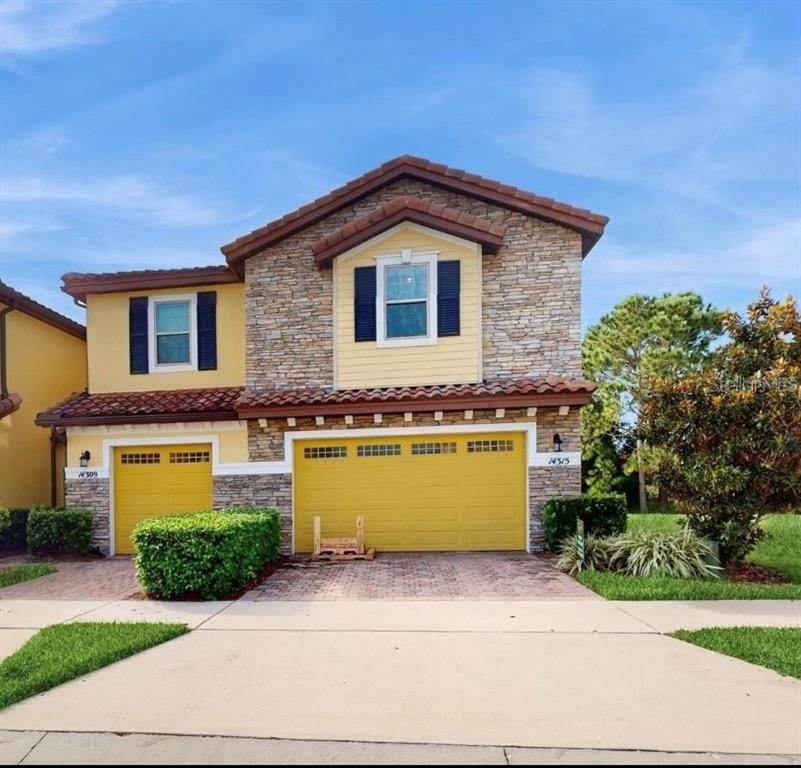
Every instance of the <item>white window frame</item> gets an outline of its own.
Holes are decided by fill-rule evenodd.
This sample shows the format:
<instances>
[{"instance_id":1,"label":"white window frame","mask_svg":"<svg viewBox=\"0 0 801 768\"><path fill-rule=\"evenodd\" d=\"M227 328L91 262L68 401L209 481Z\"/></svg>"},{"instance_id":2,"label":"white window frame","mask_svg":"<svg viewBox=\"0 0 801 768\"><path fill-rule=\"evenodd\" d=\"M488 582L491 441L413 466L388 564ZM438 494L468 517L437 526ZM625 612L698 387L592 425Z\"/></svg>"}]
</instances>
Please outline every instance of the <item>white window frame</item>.
<instances>
[{"instance_id":1,"label":"white window frame","mask_svg":"<svg viewBox=\"0 0 801 768\"><path fill-rule=\"evenodd\" d=\"M167 295L156 297L150 297L148 304L148 323L149 331L148 335L149 367L149 373L167 373L193 371L197 371L197 294L186 294L182 295ZM156 304L183 302L189 303L189 343L190 359L188 363L169 363L161 364L157 363L156 326Z\"/></svg>"},{"instance_id":2,"label":"white window frame","mask_svg":"<svg viewBox=\"0 0 801 768\"><path fill-rule=\"evenodd\" d=\"M438 252L413 252L409 249L404 249L398 254L377 256L376 261L376 347L402 347L436 345L438 341L437 314L437 270ZM386 267L410 264L428 264L427 327L427 332L425 336L386 338L386 308L385 277Z\"/></svg>"}]
</instances>

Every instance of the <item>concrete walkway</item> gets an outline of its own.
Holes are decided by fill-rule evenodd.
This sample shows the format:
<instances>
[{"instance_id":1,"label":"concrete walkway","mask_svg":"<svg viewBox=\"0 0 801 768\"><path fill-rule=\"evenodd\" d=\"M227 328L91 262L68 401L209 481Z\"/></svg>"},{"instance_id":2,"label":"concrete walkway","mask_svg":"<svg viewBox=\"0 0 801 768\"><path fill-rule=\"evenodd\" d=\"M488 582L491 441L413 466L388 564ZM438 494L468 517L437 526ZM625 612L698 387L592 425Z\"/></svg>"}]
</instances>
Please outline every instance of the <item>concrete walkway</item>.
<instances>
[{"instance_id":1,"label":"concrete walkway","mask_svg":"<svg viewBox=\"0 0 801 768\"><path fill-rule=\"evenodd\" d=\"M795 602L617 603L594 601L258 602L169 604L140 602L78 603L1 601L0 626L22 632L59 621L112 620L181 620L196 629L190 634L21 703L0 714L0 728L17 731L52 731L243 737L236 750L265 749L248 741L263 738L310 742L362 742L386 750L380 743L492 748L601 750L605 760L611 750L772 755L801 754L801 683L767 670L675 641L661 633L681 627L740 624L801 626L801 604ZM343 759L356 760L351 752L378 755L363 745L336 751ZM46 736L36 749L57 748L61 737ZM536 763L545 753L520 752L517 759ZM277 761L291 761L295 745Z\"/></svg>"}]
</instances>

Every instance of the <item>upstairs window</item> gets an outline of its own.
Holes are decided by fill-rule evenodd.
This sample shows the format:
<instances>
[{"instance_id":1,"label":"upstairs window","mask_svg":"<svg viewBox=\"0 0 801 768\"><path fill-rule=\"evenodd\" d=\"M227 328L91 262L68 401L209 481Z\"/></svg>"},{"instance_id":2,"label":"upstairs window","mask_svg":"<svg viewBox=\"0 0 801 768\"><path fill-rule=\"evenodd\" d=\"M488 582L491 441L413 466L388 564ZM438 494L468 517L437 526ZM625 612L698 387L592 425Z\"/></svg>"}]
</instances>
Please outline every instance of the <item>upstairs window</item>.
<instances>
[{"instance_id":1,"label":"upstairs window","mask_svg":"<svg viewBox=\"0 0 801 768\"><path fill-rule=\"evenodd\" d=\"M151 318L150 326L151 330L151 372L193 370L197 369L196 359L197 317L196 296L170 296L163 299L155 298L150 300Z\"/></svg>"},{"instance_id":2,"label":"upstairs window","mask_svg":"<svg viewBox=\"0 0 801 768\"><path fill-rule=\"evenodd\" d=\"M437 253L413 253L409 250L403 250L400 255L380 257L377 261L377 289L376 293L377 341L378 346L409 346L436 343L437 339Z\"/></svg>"}]
</instances>

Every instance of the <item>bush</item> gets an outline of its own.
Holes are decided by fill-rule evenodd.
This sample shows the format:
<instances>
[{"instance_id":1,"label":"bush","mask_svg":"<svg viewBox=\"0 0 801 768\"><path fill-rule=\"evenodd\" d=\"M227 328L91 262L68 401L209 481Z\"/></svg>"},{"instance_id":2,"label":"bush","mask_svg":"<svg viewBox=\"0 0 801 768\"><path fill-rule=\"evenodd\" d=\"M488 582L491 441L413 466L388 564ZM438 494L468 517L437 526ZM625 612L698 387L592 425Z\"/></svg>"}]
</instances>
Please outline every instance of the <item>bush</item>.
<instances>
[{"instance_id":1,"label":"bush","mask_svg":"<svg viewBox=\"0 0 801 768\"><path fill-rule=\"evenodd\" d=\"M9 527L11 523L11 517L10 510L4 507L0 506L0 531L2 531Z\"/></svg>"},{"instance_id":2,"label":"bush","mask_svg":"<svg viewBox=\"0 0 801 768\"><path fill-rule=\"evenodd\" d=\"M625 496L616 494L596 495L583 494L579 496L556 497L547 501L543 509L544 543L547 550L558 551L561 543L568 537L575 533L578 518L583 520L586 534L592 534L596 536L607 536L625 532L627 521L627 508Z\"/></svg>"},{"instance_id":3,"label":"bush","mask_svg":"<svg viewBox=\"0 0 801 768\"><path fill-rule=\"evenodd\" d=\"M88 510L35 507L29 511L27 526L27 542L29 552L34 555L55 554L65 554L82 555L92 552L92 515Z\"/></svg>"},{"instance_id":4,"label":"bush","mask_svg":"<svg viewBox=\"0 0 801 768\"><path fill-rule=\"evenodd\" d=\"M13 551L26 549L27 545L27 524L29 509L10 509L10 523L7 527L0 529L0 551Z\"/></svg>"},{"instance_id":5,"label":"bush","mask_svg":"<svg viewBox=\"0 0 801 768\"><path fill-rule=\"evenodd\" d=\"M578 535L575 533L563 541L557 564L559 568L573 575L582 571L607 571L609 567L611 540L595 536L591 534L585 536L583 557L581 557L578 548Z\"/></svg>"},{"instance_id":6,"label":"bush","mask_svg":"<svg viewBox=\"0 0 801 768\"><path fill-rule=\"evenodd\" d=\"M264 566L278 559L280 552L280 518L276 509L232 508L188 515L171 516L148 519L138 524L133 533L135 564L139 581L145 592L156 598L179 599L189 595L197 595L206 600L220 599L236 592L257 576Z\"/></svg>"}]
</instances>

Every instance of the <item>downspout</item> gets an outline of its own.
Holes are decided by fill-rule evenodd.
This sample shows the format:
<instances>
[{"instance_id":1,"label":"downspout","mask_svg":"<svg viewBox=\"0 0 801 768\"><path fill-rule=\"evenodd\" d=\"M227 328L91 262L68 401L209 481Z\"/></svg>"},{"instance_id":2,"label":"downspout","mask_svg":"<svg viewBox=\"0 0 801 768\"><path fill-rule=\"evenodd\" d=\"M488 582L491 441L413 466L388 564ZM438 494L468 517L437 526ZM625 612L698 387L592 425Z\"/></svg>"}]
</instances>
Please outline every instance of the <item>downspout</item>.
<instances>
[{"instance_id":1,"label":"downspout","mask_svg":"<svg viewBox=\"0 0 801 768\"><path fill-rule=\"evenodd\" d=\"M58 446L63 443L66 447L66 434L62 432L55 426L51 426L50 435L50 475L51 497L51 507L54 508L58 506L58 491L57 452Z\"/></svg>"},{"instance_id":2,"label":"downspout","mask_svg":"<svg viewBox=\"0 0 801 768\"><path fill-rule=\"evenodd\" d=\"M7 397L9 393L7 382L7 352L6 315L13 311L16 307L15 302L0 310L0 399Z\"/></svg>"}]
</instances>

